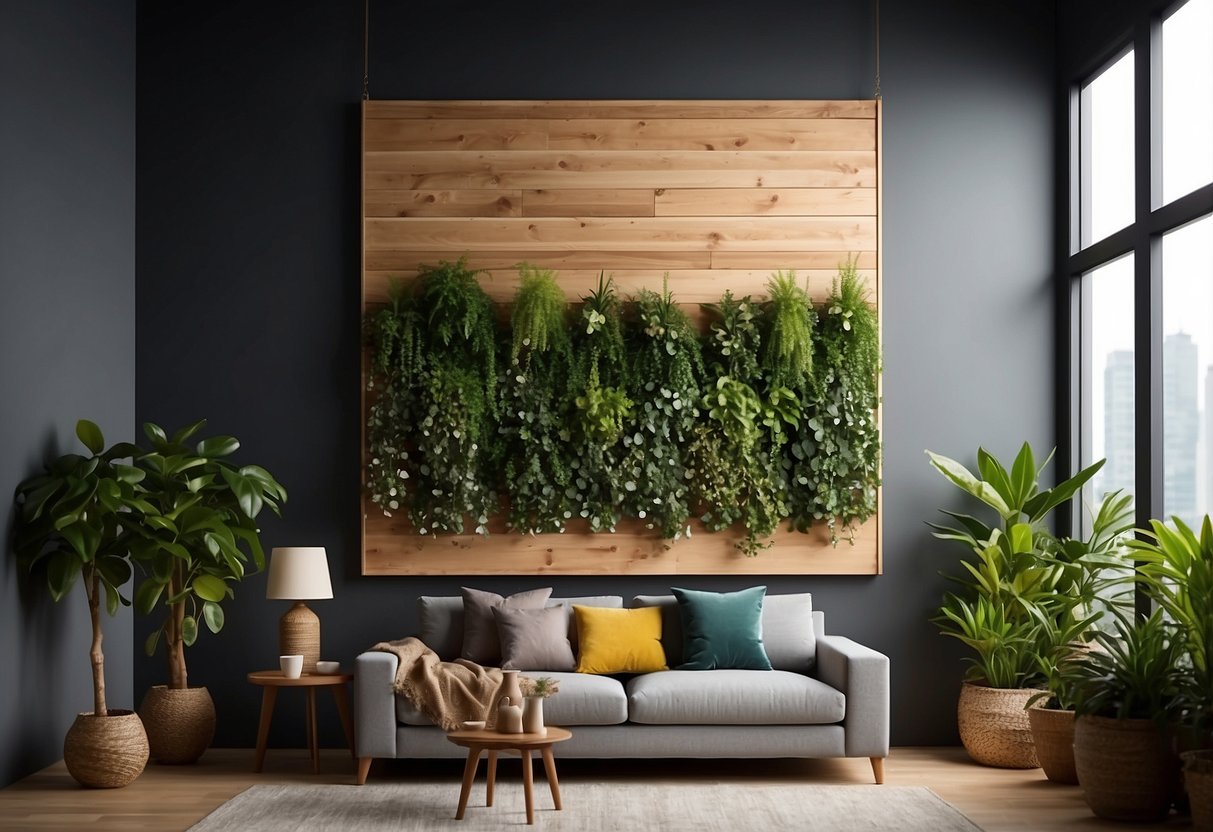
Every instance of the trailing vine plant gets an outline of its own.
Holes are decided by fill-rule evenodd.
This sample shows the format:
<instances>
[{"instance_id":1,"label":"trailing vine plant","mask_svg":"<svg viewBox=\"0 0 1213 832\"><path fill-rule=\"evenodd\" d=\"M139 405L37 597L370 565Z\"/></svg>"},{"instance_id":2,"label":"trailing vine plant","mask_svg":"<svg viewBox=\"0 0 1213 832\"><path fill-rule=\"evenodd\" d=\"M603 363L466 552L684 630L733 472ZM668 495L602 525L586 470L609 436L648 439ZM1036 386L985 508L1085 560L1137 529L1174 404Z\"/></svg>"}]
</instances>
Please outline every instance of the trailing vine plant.
<instances>
[{"instance_id":1,"label":"trailing vine plant","mask_svg":"<svg viewBox=\"0 0 1213 832\"><path fill-rule=\"evenodd\" d=\"M677 306L669 290L667 274L661 295L644 289L635 298L635 319L631 322L629 347L632 363L627 395L637 407L628 432L624 433L625 513L644 520L647 527L657 529L668 540L691 534L687 521L691 511L687 466L687 449L694 435L703 369L699 339L687 315Z\"/></svg>"},{"instance_id":2,"label":"trailing vine plant","mask_svg":"<svg viewBox=\"0 0 1213 832\"><path fill-rule=\"evenodd\" d=\"M510 495L509 524L512 530L533 533L562 532L577 507L571 487L569 411L571 403L572 352L567 322L567 302L551 271L520 266L521 281L512 312L510 362L502 389L500 433L504 443L505 476Z\"/></svg>"},{"instance_id":3,"label":"trailing vine plant","mask_svg":"<svg viewBox=\"0 0 1213 832\"><path fill-rule=\"evenodd\" d=\"M625 391L630 385L621 306L612 281L600 275L597 289L582 298L581 318L575 329L573 382L576 393L572 414L573 450L570 459L574 479L573 486L579 516L587 520L592 531L614 531L621 516L627 479L621 462L625 451L622 438L634 414L633 403Z\"/></svg>"},{"instance_id":4,"label":"trailing vine plant","mask_svg":"<svg viewBox=\"0 0 1213 832\"><path fill-rule=\"evenodd\" d=\"M746 532L735 547L749 557L772 545L768 540L787 513L786 495L781 468L781 454L785 425L795 426L799 420L799 401L787 387L774 387L765 401L757 391L765 386L759 370L760 310L748 296L737 300L727 291L719 304L702 304L703 308L714 316L706 343L710 378L715 377L704 393L702 408L709 418L696 425L690 451L693 496L703 512L701 519L709 531L723 531L741 520Z\"/></svg>"}]
</instances>

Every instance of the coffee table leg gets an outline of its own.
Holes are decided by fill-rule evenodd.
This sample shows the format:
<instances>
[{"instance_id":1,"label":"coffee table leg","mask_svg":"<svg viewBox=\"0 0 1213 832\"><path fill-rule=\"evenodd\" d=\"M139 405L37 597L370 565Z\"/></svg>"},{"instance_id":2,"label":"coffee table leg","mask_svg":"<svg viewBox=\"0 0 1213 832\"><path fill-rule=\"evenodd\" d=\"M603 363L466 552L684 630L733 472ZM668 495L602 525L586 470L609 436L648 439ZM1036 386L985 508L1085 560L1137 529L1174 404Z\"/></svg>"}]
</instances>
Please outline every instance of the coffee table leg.
<instances>
[{"instance_id":1,"label":"coffee table leg","mask_svg":"<svg viewBox=\"0 0 1213 832\"><path fill-rule=\"evenodd\" d=\"M265 756L269 729L276 700L277 688L271 685L265 685L263 689L263 693L254 768L254 772L261 773Z\"/></svg>"},{"instance_id":2,"label":"coffee table leg","mask_svg":"<svg viewBox=\"0 0 1213 832\"><path fill-rule=\"evenodd\" d=\"M546 774L550 788L555 810L562 810L562 802L552 748L550 745L542 748L542 755Z\"/></svg>"},{"instance_id":3,"label":"coffee table leg","mask_svg":"<svg viewBox=\"0 0 1213 832\"><path fill-rule=\"evenodd\" d=\"M481 748L474 746L469 746L467 760L465 766L463 782L457 812L454 819L463 820L478 764Z\"/></svg>"},{"instance_id":4,"label":"coffee table leg","mask_svg":"<svg viewBox=\"0 0 1213 832\"><path fill-rule=\"evenodd\" d=\"M520 749L522 760L522 767L524 786L524 793L528 825L533 825L534 821L533 790L533 777L531 753L529 749Z\"/></svg>"},{"instance_id":5,"label":"coffee table leg","mask_svg":"<svg viewBox=\"0 0 1213 832\"><path fill-rule=\"evenodd\" d=\"M497 760L497 752L490 750L487 755L487 778L486 801L486 806L490 807L493 805Z\"/></svg>"}]
</instances>

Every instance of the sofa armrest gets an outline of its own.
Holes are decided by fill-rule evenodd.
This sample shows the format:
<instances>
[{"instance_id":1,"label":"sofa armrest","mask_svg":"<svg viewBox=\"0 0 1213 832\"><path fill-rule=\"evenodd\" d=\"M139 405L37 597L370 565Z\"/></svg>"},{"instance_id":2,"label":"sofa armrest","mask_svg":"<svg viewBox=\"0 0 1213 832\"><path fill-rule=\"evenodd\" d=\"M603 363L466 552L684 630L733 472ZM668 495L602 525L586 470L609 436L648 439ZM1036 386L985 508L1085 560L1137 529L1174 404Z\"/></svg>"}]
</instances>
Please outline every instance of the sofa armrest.
<instances>
[{"instance_id":1,"label":"sofa armrest","mask_svg":"<svg viewBox=\"0 0 1213 832\"><path fill-rule=\"evenodd\" d=\"M355 661L354 690L356 755L361 758L393 758L397 757L395 697L393 686L399 661L398 657L388 652L368 651L357 656Z\"/></svg>"},{"instance_id":2,"label":"sofa armrest","mask_svg":"<svg viewBox=\"0 0 1213 832\"><path fill-rule=\"evenodd\" d=\"M887 656L847 638L833 635L821 635L817 642L817 677L823 682L842 692L846 696L845 735L845 748L847 756L883 757L888 755L890 709L889 660Z\"/></svg>"}]
</instances>

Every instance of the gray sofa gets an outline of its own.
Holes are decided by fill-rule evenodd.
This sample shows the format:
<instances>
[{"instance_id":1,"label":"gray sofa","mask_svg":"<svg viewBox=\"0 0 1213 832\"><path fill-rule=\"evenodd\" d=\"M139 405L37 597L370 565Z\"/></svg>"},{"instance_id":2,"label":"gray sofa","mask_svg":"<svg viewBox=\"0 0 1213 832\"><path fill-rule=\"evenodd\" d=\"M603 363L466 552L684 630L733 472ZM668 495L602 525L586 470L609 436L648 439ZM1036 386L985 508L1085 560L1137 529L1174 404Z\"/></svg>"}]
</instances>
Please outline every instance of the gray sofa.
<instances>
[{"instance_id":1,"label":"gray sofa","mask_svg":"<svg viewBox=\"0 0 1213 832\"><path fill-rule=\"evenodd\" d=\"M889 664L887 656L844 637L826 634L823 613L811 609L810 595L767 595L763 610L763 642L775 670L666 671L619 677L533 670L560 680L560 692L544 704L547 723L572 728L573 737L555 748L559 756L575 758L649 757L668 758L767 758L870 757L876 783L883 783L883 761L889 749ZM357 657L355 669L355 745L359 761L357 783L364 784L374 758L457 758L467 754L391 688L397 669L396 655L367 651ZM447 661L460 655L463 632L461 597L419 599L422 640ZM637 596L631 606L660 606L663 611L663 645L671 668L681 662L681 624L674 596ZM551 600L547 604L622 607L618 595Z\"/></svg>"}]
</instances>

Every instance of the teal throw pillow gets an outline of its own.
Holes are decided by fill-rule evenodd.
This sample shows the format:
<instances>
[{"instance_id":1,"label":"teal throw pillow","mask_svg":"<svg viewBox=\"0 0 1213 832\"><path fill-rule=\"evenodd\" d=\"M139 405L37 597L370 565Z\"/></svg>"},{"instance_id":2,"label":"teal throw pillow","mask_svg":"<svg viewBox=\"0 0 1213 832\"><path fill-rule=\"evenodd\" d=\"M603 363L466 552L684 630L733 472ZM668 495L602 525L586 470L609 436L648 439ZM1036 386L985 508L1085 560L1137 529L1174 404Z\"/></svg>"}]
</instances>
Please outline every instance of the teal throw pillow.
<instances>
[{"instance_id":1,"label":"teal throw pillow","mask_svg":"<svg viewBox=\"0 0 1213 832\"><path fill-rule=\"evenodd\" d=\"M683 633L683 663L676 669L685 670L739 669L772 670L762 640L761 615L766 586L758 586L736 592L721 593L675 588L670 589L678 601Z\"/></svg>"}]
</instances>

